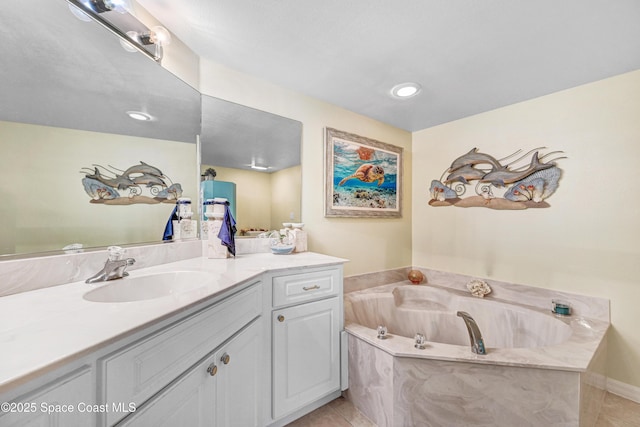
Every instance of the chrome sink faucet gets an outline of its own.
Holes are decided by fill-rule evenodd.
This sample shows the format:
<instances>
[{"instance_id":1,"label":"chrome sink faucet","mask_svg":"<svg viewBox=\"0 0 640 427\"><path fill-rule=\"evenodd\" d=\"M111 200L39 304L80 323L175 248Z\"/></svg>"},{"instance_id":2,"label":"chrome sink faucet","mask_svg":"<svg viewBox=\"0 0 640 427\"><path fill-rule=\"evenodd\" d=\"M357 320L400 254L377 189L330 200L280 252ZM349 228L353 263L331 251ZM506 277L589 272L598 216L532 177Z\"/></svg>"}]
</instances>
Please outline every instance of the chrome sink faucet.
<instances>
[{"instance_id":1,"label":"chrome sink faucet","mask_svg":"<svg viewBox=\"0 0 640 427\"><path fill-rule=\"evenodd\" d=\"M97 273L86 280L85 283L92 283L120 279L128 275L128 272L125 271L126 267L135 264L135 258L122 258L125 251L123 248L116 246L110 246L108 249L109 256L103 268Z\"/></svg>"},{"instance_id":2,"label":"chrome sink faucet","mask_svg":"<svg viewBox=\"0 0 640 427\"><path fill-rule=\"evenodd\" d=\"M464 320L469 335L471 346L471 352L482 355L486 355L486 350L482 336L479 328L475 320L466 312L462 311L458 311L456 315Z\"/></svg>"}]
</instances>

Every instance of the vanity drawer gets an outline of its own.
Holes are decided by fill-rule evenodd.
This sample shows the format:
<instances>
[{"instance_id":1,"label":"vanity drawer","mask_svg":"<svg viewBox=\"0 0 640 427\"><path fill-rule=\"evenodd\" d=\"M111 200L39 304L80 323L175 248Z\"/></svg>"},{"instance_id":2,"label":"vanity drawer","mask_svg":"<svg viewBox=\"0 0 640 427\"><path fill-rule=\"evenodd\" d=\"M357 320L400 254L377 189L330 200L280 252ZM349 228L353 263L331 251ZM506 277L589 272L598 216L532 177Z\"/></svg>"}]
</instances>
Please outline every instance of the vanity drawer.
<instances>
[{"instance_id":1,"label":"vanity drawer","mask_svg":"<svg viewBox=\"0 0 640 427\"><path fill-rule=\"evenodd\" d=\"M279 307L309 301L331 296L338 295L341 290L341 275L339 269L326 269L326 270L279 276L273 277L273 307Z\"/></svg>"},{"instance_id":2,"label":"vanity drawer","mask_svg":"<svg viewBox=\"0 0 640 427\"><path fill-rule=\"evenodd\" d=\"M125 406L131 403L138 407L145 401L166 386L210 352L255 318L261 314L262 304L262 288L259 282L254 285L213 305L203 311L158 332L102 360L100 365L103 371L104 386L103 391L103 402L110 404L114 402L125 402ZM107 424L111 425L128 413L111 413L106 414Z\"/></svg>"}]
</instances>

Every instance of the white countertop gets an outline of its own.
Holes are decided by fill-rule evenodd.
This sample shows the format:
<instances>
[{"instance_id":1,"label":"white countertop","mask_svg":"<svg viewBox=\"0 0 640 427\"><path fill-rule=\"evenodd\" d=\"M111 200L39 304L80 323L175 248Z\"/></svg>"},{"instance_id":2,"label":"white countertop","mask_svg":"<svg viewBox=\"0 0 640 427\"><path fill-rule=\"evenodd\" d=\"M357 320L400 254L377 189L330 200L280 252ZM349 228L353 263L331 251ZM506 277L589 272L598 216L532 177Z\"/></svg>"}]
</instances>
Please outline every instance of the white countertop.
<instances>
[{"instance_id":1,"label":"white countertop","mask_svg":"<svg viewBox=\"0 0 640 427\"><path fill-rule=\"evenodd\" d=\"M170 271L201 271L209 273L214 279L205 287L174 295L143 301L110 303L86 301L82 295L103 283L90 286L82 281L1 297L0 298L0 394L48 370L60 366L166 317L205 300L214 298L240 284L266 271L319 266L345 263L345 259L307 252L288 255L275 255L268 253L241 255L234 259L211 259L200 257L132 271L130 277Z\"/></svg>"}]
</instances>

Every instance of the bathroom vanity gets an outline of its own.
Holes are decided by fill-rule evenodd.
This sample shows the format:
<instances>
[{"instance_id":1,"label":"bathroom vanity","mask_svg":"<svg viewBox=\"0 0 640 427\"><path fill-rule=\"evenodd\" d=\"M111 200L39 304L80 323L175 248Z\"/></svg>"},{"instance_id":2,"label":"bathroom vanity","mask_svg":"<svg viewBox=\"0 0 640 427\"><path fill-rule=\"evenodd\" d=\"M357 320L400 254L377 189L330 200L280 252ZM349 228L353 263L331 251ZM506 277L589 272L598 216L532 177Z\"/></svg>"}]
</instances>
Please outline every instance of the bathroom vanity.
<instances>
[{"instance_id":1,"label":"bathroom vanity","mask_svg":"<svg viewBox=\"0 0 640 427\"><path fill-rule=\"evenodd\" d=\"M167 296L122 302L88 301L83 297L92 288L82 281L8 296L0 298L0 402L4 402L0 412L0 426L42 425L87 426L139 426L162 425L217 426L276 426L283 425L340 395L346 361L341 355L343 333L342 259L309 253L280 256L265 253L246 255L227 260L191 259L133 271L129 277L103 286L130 281L132 287L144 276L179 278L186 273L205 273L207 278L201 286L189 285L184 292L172 290Z\"/></svg>"}]
</instances>

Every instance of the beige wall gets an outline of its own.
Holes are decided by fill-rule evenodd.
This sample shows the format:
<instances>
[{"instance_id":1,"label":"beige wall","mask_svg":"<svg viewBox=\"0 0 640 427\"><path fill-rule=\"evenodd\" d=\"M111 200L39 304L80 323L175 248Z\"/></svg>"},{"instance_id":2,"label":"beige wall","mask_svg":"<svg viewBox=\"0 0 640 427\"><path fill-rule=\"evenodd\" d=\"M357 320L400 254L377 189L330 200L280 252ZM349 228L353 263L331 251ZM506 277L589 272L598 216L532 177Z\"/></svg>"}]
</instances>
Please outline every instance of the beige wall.
<instances>
[{"instance_id":1,"label":"beige wall","mask_svg":"<svg viewBox=\"0 0 640 427\"><path fill-rule=\"evenodd\" d=\"M638 164L640 156L640 71L626 74L417 132L413 136L414 163L421 165L413 172L413 264L421 266L603 297L611 299L612 330L610 336L609 377L640 387L640 308L640 244L640 199L636 192ZM565 151L569 158L557 163L564 171L558 191L549 198L550 208L524 211L497 211L480 208L430 207L428 189L430 181L439 177L455 158L474 147L500 158L518 149L527 150L539 146Z\"/></svg>"},{"instance_id":2,"label":"beige wall","mask_svg":"<svg viewBox=\"0 0 640 427\"><path fill-rule=\"evenodd\" d=\"M237 226L238 230L245 229L260 229L271 230L282 229L282 222L300 222L301 213L301 166L296 166L276 172L269 173L207 165L201 165L202 174L209 166L216 170L216 180L232 182L236 183L236 196L237 200L236 213Z\"/></svg>"},{"instance_id":3,"label":"beige wall","mask_svg":"<svg viewBox=\"0 0 640 427\"><path fill-rule=\"evenodd\" d=\"M139 204L120 206L92 204L83 187L81 169L96 164L124 169L143 161L157 167L175 183L181 183L185 196L197 201L196 162L196 145L177 142L0 121L0 137L3 153L0 157L0 201L0 217L2 221L0 228L0 253L15 253L38 252L57 249L71 243L82 243L87 247L104 246L118 244L160 241L167 221L175 204ZM127 191L119 191L121 196L126 196ZM150 195L145 188L143 194Z\"/></svg>"},{"instance_id":4,"label":"beige wall","mask_svg":"<svg viewBox=\"0 0 640 427\"><path fill-rule=\"evenodd\" d=\"M271 179L270 174L247 170L207 165L202 165L201 170L203 171L210 167L216 170L216 180L221 181L232 182L236 184L236 225L238 230L255 228L258 229L262 228L269 229L271 222L271 212L272 196Z\"/></svg>"},{"instance_id":5,"label":"beige wall","mask_svg":"<svg viewBox=\"0 0 640 427\"><path fill-rule=\"evenodd\" d=\"M310 250L350 259L344 270L347 275L381 270L409 265L411 260L411 181L406 179L403 190L404 202L403 219L381 219L325 218L323 189L324 183L324 127L331 127L402 147L405 153L404 176L411 177L411 134L407 132L340 108L215 64L202 60L200 79L202 93L301 121L303 125L302 170L302 220L308 233Z\"/></svg>"},{"instance_id":6,"label":"beige wall","mask_svg":"<svg viewBox=\"0 0 640 427\"><path fill-rule=\"evenodd\" d=\"M301 222L301 195L302 190L301 185L301 174L302 170L301 166L294 166L271 174L272 199L271 208L271 229L277 229L281 228L283 222L292 222L296 223Z\"/></svg>"}]
</instances>

